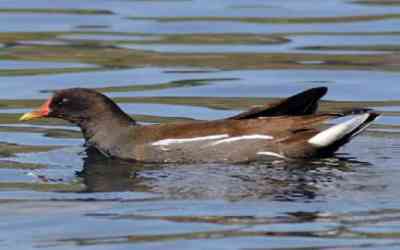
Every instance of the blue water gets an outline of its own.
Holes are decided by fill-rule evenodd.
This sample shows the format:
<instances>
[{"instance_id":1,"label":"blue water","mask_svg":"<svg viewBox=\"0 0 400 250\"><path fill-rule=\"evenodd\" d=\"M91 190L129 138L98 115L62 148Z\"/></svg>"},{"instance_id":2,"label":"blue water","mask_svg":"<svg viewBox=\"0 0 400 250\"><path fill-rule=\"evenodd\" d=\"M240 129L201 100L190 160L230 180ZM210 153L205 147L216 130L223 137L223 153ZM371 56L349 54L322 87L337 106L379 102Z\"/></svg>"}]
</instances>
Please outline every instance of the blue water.
<instances>
[{"instance_id":1,"label":"blue water","mask_svg":"<svg viewBox=\"0 0 400 250\"><path fill-rule=\"evenodd\" d=\"M156 20L129 20L128 17L189 17L193 16L270 17L321 17L358 16L400 13L400 5L364 5L342 0L322 1L298 1L177 0L155 1L127 0L99 0L15 1L0 1L0 8L54 8L111 10L114 15L91 15L20 13L0 13L0 32L31 32L50 31L111 32L106 34L64 34L45 41L24 39L15 44L6 44L0 48L2 56L12 47L23 49L30 45L63 46L92 40L108 43L124 40L127 48L172 53L186 53L189 57L194 53L279 53L342 56L392 56L393 62L389 71L377 66L362 71L356 64L321 69L315 66L326 64L323 58L296 62L302 69L276 68L222 70L208 66L197 68L186 65L167 67L155 65L124 69L107 66L96 71L84 72L87 67L98 67L77 58L66 61L48 58L44 61L13 57L0 59L0 70L83 68L83 72L50 74L0 76L0 249L219 249L302 249L400 249L399 164L400 160L399 73L396 52L356 50L336 51L302 50L309 46L398 45L400 37L397 33L383 34L378 32L399 32L400 19L338 23L284 24L264 24L237 22L160 22ZM55 90L73 87L99 88L138 85L148 86L176 81L208 80L207 85L121 92L109 88L104 93L113 98L125 98L121 106L128 114L167 118L218 119L233 115L245 108L236 98L285 97L310 87L329 86L329 92L323 100L343 102L353 101L355 106L373 107L387 114L361 135L340 150L335 157L307 162L284 163L279 161L238 165L219 164L197 165L176 165L140 164L94 157L85 152L84 142L77 128L58 121L46 121L37 124L21 123L16 117L34 107L28 100L44 101ZM242 33L283 35L289 42L276 44L134 44L137 40L154 42L166 34L188 34L192 33ZM237 102L233 109L215 109L216 97L224 104L225 97ZM170 98L171 103L156 103L159 97ZM289 34L292 32L321 32L321 34ZM204 104L193 104L194 97L204 100ZM142 103L136 98L146 98L152 102ZM154 34L151 39L138 33ZM368 32L361 36L354 32Z\"/></svg>"}]
</instances>

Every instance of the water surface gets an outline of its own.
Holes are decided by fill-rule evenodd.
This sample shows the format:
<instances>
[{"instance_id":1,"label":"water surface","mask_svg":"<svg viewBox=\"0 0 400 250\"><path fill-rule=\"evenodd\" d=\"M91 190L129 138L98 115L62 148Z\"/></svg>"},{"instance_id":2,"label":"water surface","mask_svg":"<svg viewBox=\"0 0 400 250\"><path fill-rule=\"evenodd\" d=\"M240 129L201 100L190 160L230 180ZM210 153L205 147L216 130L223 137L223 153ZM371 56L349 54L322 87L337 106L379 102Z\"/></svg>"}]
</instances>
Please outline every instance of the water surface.
<instances>
[{"instance_id":1,"label":"water surface","mask_svg":"<svg viewBox=\"0 0 400 250\"><path fill-rule=\"evenodd\" d=\"M0 248L13 249L288 249L398 249L400 245L399 161L400 157L400 88L399 57L397 53L399 40L400 5L366 4L343 0L325 1L240 1L168 0L164 1L118 0L86 0L34 1L0 2L0 51ZM385 115L359 137L341 149L335 157L307 162L260 162L243 165L237 164L178 165L142 164L108 159L86 151L79 129L57 119L23 124L17 120L21 114L38 106L56 90L73 87L95 88L115 99L125 111L143 124L179 121L189 119L218 119L236 114L241 110L317 86L329 86L329 92L320 106L323 111L336 111L346 108L362 107L375 108ZM245 18L275 18L273 22L253 22Z\"/></svg>"}]
</instances>

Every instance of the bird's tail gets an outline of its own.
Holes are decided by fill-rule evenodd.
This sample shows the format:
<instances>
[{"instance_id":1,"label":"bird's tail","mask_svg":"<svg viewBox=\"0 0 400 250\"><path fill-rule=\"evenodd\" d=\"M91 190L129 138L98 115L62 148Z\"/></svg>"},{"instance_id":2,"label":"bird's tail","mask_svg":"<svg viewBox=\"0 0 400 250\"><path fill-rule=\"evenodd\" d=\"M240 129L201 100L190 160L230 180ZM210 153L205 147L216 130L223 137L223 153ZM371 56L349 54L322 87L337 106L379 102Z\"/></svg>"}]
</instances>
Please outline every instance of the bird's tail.
<instances>
[{"instance_id":1,"label":"bird's tail","mask_svg":"<svg viewBox=\"0 0 400 250\"><path fill-rule=\"evenodd\" d=\"M380 115L379 113L369 112L368 113L358 114L351 119L333 126L327 129L322 131L311 138L307 142L314 146L321 149L321 151L328 153L333 152L356 136L369 126L373 121L377 119Z\"/></svg>"},{"instance_id":2,"label":"bird's tail","mask_svg":"<svg viewBox=\"0 0 400 250\"><path fill-rule=\"evenodd\" d=\"M325 87L319 87L315 88L312 88L302 92L289 97L283 100L276 102L270 103L266 105L254 107L249 110L229 118L228 119L240 120L247 119L252 119L261 117L282 116L291 116L310 115L315 113L317 109L319 104L319 100L325 95L328 89Z\"/></svg>"}]
</instances>

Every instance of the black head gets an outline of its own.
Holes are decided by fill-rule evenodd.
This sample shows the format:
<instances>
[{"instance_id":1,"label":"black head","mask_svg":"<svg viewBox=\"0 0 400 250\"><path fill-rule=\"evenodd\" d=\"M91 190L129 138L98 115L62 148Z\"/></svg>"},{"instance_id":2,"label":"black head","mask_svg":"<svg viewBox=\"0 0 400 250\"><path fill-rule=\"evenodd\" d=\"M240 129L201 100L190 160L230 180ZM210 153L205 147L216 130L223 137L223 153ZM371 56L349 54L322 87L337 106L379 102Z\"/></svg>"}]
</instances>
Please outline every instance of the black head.
<instances>
[{"instance_id":1,"label":"black head","mask_svg":"<svg viewBox=\"0 0 400 250\"><path fill-rule=\"evenodd\" d=\"M35 118L50 117L63 119L78 124L84 121L90 121L110 116L130 119L113 101L106 96L94 90L82 88L71 88L57 91L37 110L23 115L19 120L30 120Z\"/></svg>"}]
</instances>

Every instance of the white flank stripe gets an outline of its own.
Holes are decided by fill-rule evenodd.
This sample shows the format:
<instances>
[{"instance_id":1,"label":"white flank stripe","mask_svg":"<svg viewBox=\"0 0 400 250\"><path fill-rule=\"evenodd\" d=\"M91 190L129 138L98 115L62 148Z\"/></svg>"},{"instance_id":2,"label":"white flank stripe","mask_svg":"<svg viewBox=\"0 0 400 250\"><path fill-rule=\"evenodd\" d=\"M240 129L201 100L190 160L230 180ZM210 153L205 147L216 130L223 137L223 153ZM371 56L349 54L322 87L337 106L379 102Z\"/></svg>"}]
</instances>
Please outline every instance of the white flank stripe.
<instances>
[{"instance_id":1,"label":"white flank stripe","mask_svg":"<svg viewBox=\"0 0 400 250\"><path fill-rule=\"evenodd\" d=\"M217 145L223 143L228 143L237 141L242 140L250 140L259 139L270 140L274 138L274 137L267 135L256 134L252 135L247 135L235 137L231 137L226 139L220 140L213 143L211 144L213 145Z\"/></svg>"},{"instance_id":2,"label":"white flank stripe","mask_svg":"<svg viewBox=\"0 0 400 250\"><path fill-rule=\"evenodd\" d=\"M342 138L346 135L350 133L362 124L368 119L369 115L368 113L366 114L358 115L356 116L352 119L342 123L338 124L327 129L319 133L308 140L308 143L312 144L313 146L320 147L325 147L330 145L336 141L341 139Z\"/></svg>"},{"instance_id":3,"label":"white flank stripe","mask_svg":"<svg viewBox=\"0 0 400 250\"><path fill-rule=\"evenodd\" d=\"M286 157L280 154L274 152L266 151L264 152L258 152L257 155L263 155L276 157L281 158L286 158Z\"/></svg>"},{"instance_id":4,"label":"white flank stripe","mask_svg":"<svg viewBox=\"0 0 400 250\"><path fill-rule=\"evenodd\" d=\"M225 138L229 136L228 134L223 134L219 135L214 135L202 137L187 138L177 139L165 139L157 141L151 144L154 146L166 146L171 144L175 144L193 142L205 140L215 140Z\"/></svg>"}]
</instances>

